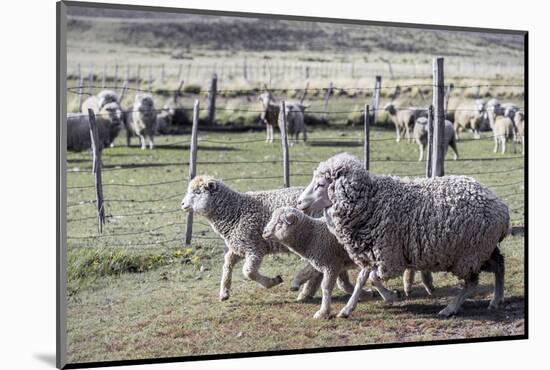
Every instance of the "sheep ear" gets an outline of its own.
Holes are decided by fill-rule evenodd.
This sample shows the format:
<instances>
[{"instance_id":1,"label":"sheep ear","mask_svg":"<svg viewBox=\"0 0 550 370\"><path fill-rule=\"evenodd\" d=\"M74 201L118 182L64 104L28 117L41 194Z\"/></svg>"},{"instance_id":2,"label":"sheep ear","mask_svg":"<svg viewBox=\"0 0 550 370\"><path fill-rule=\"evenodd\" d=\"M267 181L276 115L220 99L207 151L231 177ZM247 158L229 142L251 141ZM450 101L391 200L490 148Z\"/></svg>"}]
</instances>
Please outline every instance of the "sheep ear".
<instances>
[{"instance_id":1,"label":"sheep ear","mask_svg":"<svg viewBox=\"0 0 550 370\"><path fill-rule=\"evenodd\" d=\"M207 185L207 189L212 193L218 190L218 186L216 182L211 180L212 181L208 181Z\"/></svg>"},{"instance_id":2,"label":"sheep ear","mask_svg":"<svg viewBox=\"0 0 550 370\"><path fill-rule=\"evenodd\" d=\"M297 216L293 213L285 213L282 218L283 222L284 222L289 225L290 225L296 222L297 218Z\"/></svg>"}]
</instances>

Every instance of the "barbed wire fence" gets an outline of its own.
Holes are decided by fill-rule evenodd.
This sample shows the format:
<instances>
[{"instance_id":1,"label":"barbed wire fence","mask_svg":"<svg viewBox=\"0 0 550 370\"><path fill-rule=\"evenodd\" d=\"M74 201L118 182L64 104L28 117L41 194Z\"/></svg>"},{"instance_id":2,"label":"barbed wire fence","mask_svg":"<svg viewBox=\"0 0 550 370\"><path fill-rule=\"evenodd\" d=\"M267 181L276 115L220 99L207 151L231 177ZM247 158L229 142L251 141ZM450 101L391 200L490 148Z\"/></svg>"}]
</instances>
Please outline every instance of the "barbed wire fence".
<instances>
[{"instance_id":1,"label":"barbed wire fence","mask_svg":"<svg viewBox=\"0 0 550 370\"><path fill-rule=\"evenodd\" d=\"M96 246L99 239L106 247L133 247L146 248L173 247L191 244L192 240L212 240L223 242L212 231L209 224L193 219L192 215L187 218L186 222L169 222L163 225L152 227L140 224L142 218L158 215L176 214L183 211L178 207L166 207L165 202L174 203L184 197L184 191L175 192L161 196L153 196L148 199L119 198L89 199L68 203L66 208L71 209L91 206L104 212L107 225L113 224L113 228L108 226L96 234L86 235L67 235L72 247L83 247ZM175 147L186 145L191 147L189 161L174 162L167 165L191 169L188 177L182 176L141 183L105 182L100 184L102 188L128 188L151 189L151 194L157 194L155 190L181 184L182 188L196 175L196 171L205 165L222 166L229 166L233 164L264 164L274 166L275 172L279 166L280 175L260 176L247 175L222 177L223 181L230 182L245 180L266 181L290 187L293 178L311 177L311 173L291 172L291 165L296 164L316 165L319 161L306 159L293 159L287 154L278 159L250 161L236 160L208 161L200 159L200 148L205 144L222 144L224 148L238 147L265 141L261 139L231 140L224 141L201 137L203 133L209 133L199 126L199 111L209 109L209 113L228 109L210 106L205 109L201 108L199 100L195 100L191 138L166 144ZM309 143L321 142L329 145L344 142L364 148L365 165L369 168L371 163L381 162L402 164L406 167L418 160L391 159L372 156L370 144L385 141L395 141L395 138L370 138L369 126L373 124L376 112L384 110L376 106L380 100L375 93L383 88L394 89L394 100L402 87L395 86L381 87L378 83L373 89L373 106L367 105L361 110L344 110L335 112L319 111L310 111L311 114L342 114L359 113L363 117L365 129L362 136L346 137L316 137ZM501 196L507 199L524 195L522 191L511 191L524 184L524 180L517 181L490 183L485 185L500 190L510 190ZM117 203L147 204L151 207L141 208L128 213L113 214L109 213L110 206ZM502 170L462 172L456 175L475 175L508 174L523 171L524 167L518 164L511 168ZM488 161L507 161L514 162L523 159L517 156L496 156L480 158L462 158L461 160L479 164ZM442 146L434 141L432 149L428 151L428 168L437 162L442 164L443 158L434 149ZM100 167L100 172L122 171L139 168L133 163L112 166L106 165ZM510 209L513 224L523 224L524 215L523 206ZM389 172L390 175L415 177L436 174L442 175L442 171L427 172ZM281 138L275 140L281 144L281 154L288 150L289 145L285 124L280 126L282 133ZM77 192L89 189L97 189L97 176L94 183L67 187L67 192ZM429 115L430 124L440 124L441 119L434 118L442 112L452 111L442 105L445 98L439 104L438 112ZM95 216L69 217L67 223L81 223L99 219ZM70 86L69 92L88 96L92 90L84 91L81 86L76 89ZM429 86L436 92L445 89L443 82L420 86ZM72 176L88 173L80 169L70 170L66 171ZM245 112L261 113L262 111L251 109L238 109ZM120 241L129 236L140 238L137 240ZM120 225L120 220L130 221L125 225ZM454 88L469 88L472 86L454 86ZM181 87L172 93L181 94ZM461 139L460 141L471 141L477 139ZM492 135L480 140L493 139ZM399 111L410 107L397 107ZM139 89L127 88L132 91L142 91ZM210 89L210 97L215 96ZM92 160L97 163L97 156ZM280 89L269 89L274 92Z\"/></svg>"}]
</instances>

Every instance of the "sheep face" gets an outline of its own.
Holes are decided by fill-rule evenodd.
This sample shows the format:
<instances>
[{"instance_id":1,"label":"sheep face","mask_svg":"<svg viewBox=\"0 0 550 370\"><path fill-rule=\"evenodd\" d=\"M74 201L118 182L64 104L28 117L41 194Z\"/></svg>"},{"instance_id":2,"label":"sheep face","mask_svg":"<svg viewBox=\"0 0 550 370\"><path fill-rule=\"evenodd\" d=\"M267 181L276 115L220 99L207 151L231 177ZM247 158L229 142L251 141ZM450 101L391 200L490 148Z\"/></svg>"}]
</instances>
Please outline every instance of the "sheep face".
<instances>
[{"instance_id":1,"label":"sheep face","mask_svg":"<svg viewBox=\"0 0 550 370\"><path fill-rule=\"evenodd\" d=\"M284 243L288 238L289 236L294 235L298 226L298 222L300 215L300 211L297 210L290 207L282 207L275 210L272 215L270 220L265 227L263 231L262 237L267 240L279 241Z\"/></svg>"},{"instance_id":2,"label":"sheep face","mask_svg":"<svg viewBox=\"0 0 550 370\"><path fill-rule=\"evenodd\" d=\"M105 118L109 119L111 123L111 126L115 127L119 127L122 125L123 119L123 115L118 103L109 103L105 105L104 105L99 113L101 115Z\"/></svg>"},{"instance_id":3,"label":"sheep face","mask_svg":"<svg viewBox=\"0 0 550 370\"><path fill-rule=\"evenodd\" d=\"M314 176L311 183L304 190L298 199L298 208L305 212L309 212L318 211L329 207L332 205L328 195L328 189L332 181L328 178L324 176Z\"/></svg>"},{"instance_id":4,"label":"sheep face","mask_svg":"<svg viewBox=\"0 0 550 370\"><path fill-rule=\"evenodd\" d=\"M388 112L391 115L395 115L397 111L396 110L395 105L394 107L393 103L388 103L384 106L384 110Z\"/></svg>"},{"instance_id":5,"label":"sheep face","mask_svg":"<svg viewBox=\"0 0 550 370\"><path fill-rule=\"evenodd\" d=\"M261 101L264 108L265 109L268 107L270 102L272 102L273 99L271 94L267 92L263 92L265 93L260 94L258 98L258 100L260 100Z\"/></svg>"},{"instance_id":6,"label":"sheep face","mask_svg":"<svg viewBox=\"0 0 550 370\"><path fill-rule=\"evenodd\" d=\"M192 210L194 212L206 216L208 215L208 210L213 209L215 200L215 196L219 189L220 185L218 181L209 177L198 176L190 182L187 193L181 202L181 206L184 211Z\"/></svg>"}]
</instances>

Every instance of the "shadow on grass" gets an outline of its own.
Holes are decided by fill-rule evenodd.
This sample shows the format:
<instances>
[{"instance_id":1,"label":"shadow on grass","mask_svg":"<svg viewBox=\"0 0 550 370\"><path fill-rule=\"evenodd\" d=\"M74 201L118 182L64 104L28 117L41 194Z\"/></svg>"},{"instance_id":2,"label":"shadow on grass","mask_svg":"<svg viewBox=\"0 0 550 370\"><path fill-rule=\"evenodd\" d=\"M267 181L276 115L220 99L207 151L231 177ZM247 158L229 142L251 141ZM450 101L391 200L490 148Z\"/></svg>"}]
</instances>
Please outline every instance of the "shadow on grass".
<instances>
[{"instance_id":1,"label":"shadow on grass","mask_svg":"<svg viewBox=\"0 0 550 370\"><path fill-rule=\"evenodd\" d=\"M363 143L359 142L347 141L315 141L311 140L307 142L309 146L320 147L362 147Z\"/></svg>"}]
</instances>

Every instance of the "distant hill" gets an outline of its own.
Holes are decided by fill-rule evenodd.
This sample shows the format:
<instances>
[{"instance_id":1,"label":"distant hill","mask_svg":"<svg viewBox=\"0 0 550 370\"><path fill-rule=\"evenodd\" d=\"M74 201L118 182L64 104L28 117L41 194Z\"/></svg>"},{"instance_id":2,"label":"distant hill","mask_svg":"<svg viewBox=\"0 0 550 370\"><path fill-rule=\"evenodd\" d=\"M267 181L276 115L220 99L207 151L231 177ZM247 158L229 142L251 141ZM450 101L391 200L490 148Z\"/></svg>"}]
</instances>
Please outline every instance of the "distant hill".
<instances>
[{"instance_id":1,"label":"distant hill","mask_svg":"<svg viewBox=\"0 0 550 370\"><path fill-rule=\"evenodd\" d=\"M150 12L69 7L68 40L106 42L152 48L180 48L191 47L195 49L247 51L294 51L299 50L349 52L362 52L379 51L435 54L461 56L471 56L496 55L517 57L522 55L524 46L523 37L518 35L468 32L461 32L374 26L344 25L339 24L227 17Z\"/></svg>"}]
</instances>

